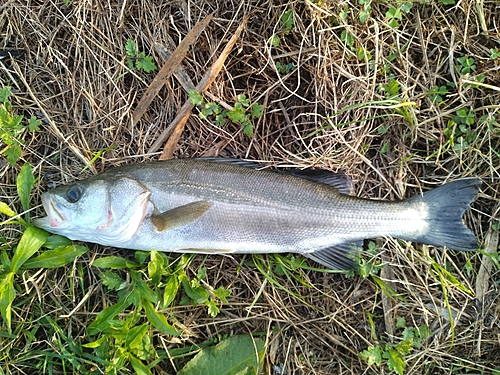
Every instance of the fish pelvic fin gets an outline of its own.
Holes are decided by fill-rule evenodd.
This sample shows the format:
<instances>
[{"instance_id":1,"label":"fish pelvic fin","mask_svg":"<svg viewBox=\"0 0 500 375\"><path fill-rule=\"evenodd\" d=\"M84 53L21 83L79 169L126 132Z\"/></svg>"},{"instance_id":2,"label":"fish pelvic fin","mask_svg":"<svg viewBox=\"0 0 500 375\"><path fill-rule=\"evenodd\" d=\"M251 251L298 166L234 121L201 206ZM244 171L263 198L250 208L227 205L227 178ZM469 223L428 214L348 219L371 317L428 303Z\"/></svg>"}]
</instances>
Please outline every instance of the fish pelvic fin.
<instances>
[{"instance_id":1,"label":"fish pelvic fin","mask_svg":"<svg viewBox=\"0 0 500 375\"><path fill-rule=\"evenodd\" d=\"M428 212L426 220L428 223L427 230L419 236L410 240L436 246L445 246L453 250L466 251L474 251L478 249L479 245L476 237L472 231L465 225L462 217L476 197L482 182L479 178L464 178L448 183L427 192L422 195L410 198L407 202L424 202Z\"/></svg>"},{"instance_id":2,"label":"fish pelvic fin","mask_svg":"<svg viewBox=\"0 0 500 375\"><path fill-rule=\"evenodd\" d=\"M336 245L309 253L303 253L304 256L332 270L351 270L355 268L354 256L358 250L356 250L363 246L363 241L355 241Z\"/></svg>"},{"instance_id":3,"label":"fish pelvic fin","mask_svg":"<svg viewBox=\"0 0 500 375\"><path fill-rule=\"evenodd\" d=\"M151 217L152 222L158 231L162 232L162 231L181 227L192 223L208 211L212 204L206 201L199 201L197 202L193 202L164 212Z\"/></svg>"}]
</instances>

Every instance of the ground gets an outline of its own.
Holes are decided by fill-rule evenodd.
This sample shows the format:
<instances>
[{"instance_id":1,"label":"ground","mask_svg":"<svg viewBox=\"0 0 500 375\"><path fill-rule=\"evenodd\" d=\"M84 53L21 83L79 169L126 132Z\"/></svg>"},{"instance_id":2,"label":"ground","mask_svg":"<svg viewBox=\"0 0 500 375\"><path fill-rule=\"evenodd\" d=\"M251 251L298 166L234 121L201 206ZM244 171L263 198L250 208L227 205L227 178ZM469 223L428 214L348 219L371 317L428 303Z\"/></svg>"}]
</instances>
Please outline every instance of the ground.
<instances>
[{"instance_id":1,"label":"ground","mask_svg":"<svg viewBox=\"0 0 500 375\"><path fill-rule=\"evenodd\" d=\"M444 0L424 2L376 1L217 1L71 0L33 1L7 0L0 8L0 48L25 50L24 55L0 61L0 88L11 86L13 111L26 117L35 116L42 121L39 131L24 133L23 156L14 166L1 162L2 202L22 212L14 183L23 163L30 163L38 180L32 196L33 215L41 215L40 194L48 188L92 175L114 166L159 159L164 142L158 150L151 147L190 97L176 78L170 76L138 122L131 121L138 104L159 70L148 72L137 68L138 58L126 54L129 39L160 68L165 65L158 44L173 52L193 27L210 14L213 18L187 51L181 65L195 86L205 75L244 20L249 19L221 69L188 120L172 157L218 156L256 160L268 168L309 167L345 172L353 178L354 194L366 198L395 200L409 197L458 178L475 176L484 180L481 192L464 220L477 235L483 252L464 253L391 239L378 239L365 249L377 247L376 257L365 261L383 264L383 270L347 278L342 274L332 274L297 256L196 256L185 270L188 279L198 279L209 291L221 287L232 290L225 303L216 300L220 311L214 319L204 303L194 306L182 290L161 312L185 332L175 337L148 326L148 336L156 350L140 357L153 374L173 374L183 367L200 345L243 333L262 338L266 345L263 374L375 374L396 372L408 374L500 374L498 240L500 51L498 2ZM134 261L134 252L89 245L91 249L68 265L52 269L23 269L15 275L16 297L12 306L12 333L3 325L0 341L0 366L5 374L133 372L128 360L114 367L107 362L120 357L118 348L98 349L83 346L102 336L87 331L99 312L117 302L120 294L103 283L105 269L94 266L97 259L117 255ZM22 227L3 224L3 258L11 256ZM118 275L129 283L131 275L122 269L110 269L106 277ZM228 111L225 116L208 113L204 102ZM147 265L134 273L148 279Z\"/></svg>"}]
</instances>

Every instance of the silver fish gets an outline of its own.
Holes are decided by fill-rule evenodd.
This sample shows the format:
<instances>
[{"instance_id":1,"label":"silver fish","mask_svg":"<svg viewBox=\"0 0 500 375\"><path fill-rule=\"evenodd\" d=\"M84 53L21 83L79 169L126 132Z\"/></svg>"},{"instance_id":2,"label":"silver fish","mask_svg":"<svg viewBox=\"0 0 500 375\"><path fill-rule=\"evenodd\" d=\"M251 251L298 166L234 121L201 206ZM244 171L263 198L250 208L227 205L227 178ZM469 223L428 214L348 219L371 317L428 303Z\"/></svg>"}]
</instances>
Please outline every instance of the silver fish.
<instances>
[{"instance_id":1,"label":"silver fish","mask_svg":"<svg viewBox=\"0 0 500 375\"><path fill-rule=\"evenodd\" d=\"M119 167L87 179L51 190L41 195L47 217L32 220L35 225L52 233L63 235L71 239L136 250L175 252L215 253L267 253L290 252L299 253L333 269L350 269L353 263L348 255L352 243L358 244L364 239L390 236L402 239L471 252L479 247L476 237L463 223L462 216L477 195L482 180L476 178L467 178L454 181L420 195L401 201L384 201L363 199L348 195L350 181L346 175L327 172L298 171L291 174L255 168L255 164L225 159L181 159Z\"/></svg>"}]
</instances>

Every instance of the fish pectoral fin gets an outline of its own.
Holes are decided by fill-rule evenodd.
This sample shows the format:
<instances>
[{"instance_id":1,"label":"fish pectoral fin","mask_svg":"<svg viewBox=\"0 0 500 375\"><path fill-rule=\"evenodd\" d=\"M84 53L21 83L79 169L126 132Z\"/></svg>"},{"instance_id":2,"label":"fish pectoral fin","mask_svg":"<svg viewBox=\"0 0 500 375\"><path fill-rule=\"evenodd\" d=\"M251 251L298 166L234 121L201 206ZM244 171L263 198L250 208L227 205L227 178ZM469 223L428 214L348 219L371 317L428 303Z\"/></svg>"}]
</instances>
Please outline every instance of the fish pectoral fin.
<instances>
[{"instance_id":1,"label":"fish pectoral fin","mask_svg":"<svg viewBox=\"0 0 500 375\"><path fill-rule=\"evenodd\" d=\"M303 253L304 256L317 262L333 270L352 270L355 266L353 259L347 255L356 253L356 248L362 247L364 241L352 241L352 242L340 244L327 248L308 253Z\"/></svg>"},{"instance_id":2,"label":"fish pectoral fin","mask_svg":"<svg viewBox=\"0 0 500 375\"><path fill-rule=\"evenodd\" d=\"M158 214L154 214L151 218L152 222L158 231L165 231L165 230L178 228L190 224L205 214L212 205L212 203L207 201L199 201L187 204Z\"/></svg>"}]
</instances>

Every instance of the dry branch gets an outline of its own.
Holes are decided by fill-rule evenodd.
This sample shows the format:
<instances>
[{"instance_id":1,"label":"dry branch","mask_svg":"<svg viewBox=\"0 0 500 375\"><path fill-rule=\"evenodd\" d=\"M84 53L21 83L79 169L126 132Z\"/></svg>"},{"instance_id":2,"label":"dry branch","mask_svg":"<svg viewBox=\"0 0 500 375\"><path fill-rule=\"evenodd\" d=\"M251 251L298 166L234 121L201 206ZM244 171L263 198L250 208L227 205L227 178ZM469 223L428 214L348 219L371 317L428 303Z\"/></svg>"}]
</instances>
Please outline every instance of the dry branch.
<instances>
[{"instance_id":1,"label":"dry branch","mask_svg":"<svg viewBox=\"0 0 500 375\"><path fill-rule=\"evenodd\" d=\"M184 58L190 46L194 43L196 39L209 23L212 19L211 15L209 15L193 27L172 54L168 62L164 64L144 94L137 106L132 117L132 126L136 125L146 111L151 103L163 86L168 78L174 73Z\"/></svg>"},{"instance_id":2,"label":"dry branch","mask_svg":"<svg viewBox=\"0 0 500 375\"><path fill-rule=\"evenodd\" d=\"M171 124L161 134L150 149L149 152L154 152L158 149L165 139L172 135L165 145L160 160L170 159L182 133L185 124L190 115L191 110L193 109L194 105L188 100L182 107L178 114ZM195 89L200 93L204 93L208 87L212 84L222 68L225 61L248 21L248 16L240 25L233 36L227 44L219 57L206 73Z\"/></svg>"}]
</instances>

